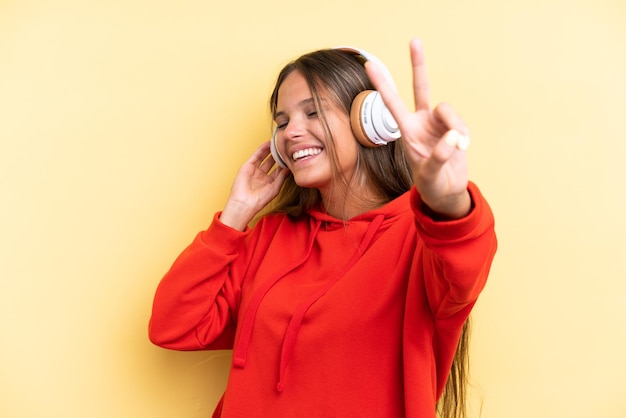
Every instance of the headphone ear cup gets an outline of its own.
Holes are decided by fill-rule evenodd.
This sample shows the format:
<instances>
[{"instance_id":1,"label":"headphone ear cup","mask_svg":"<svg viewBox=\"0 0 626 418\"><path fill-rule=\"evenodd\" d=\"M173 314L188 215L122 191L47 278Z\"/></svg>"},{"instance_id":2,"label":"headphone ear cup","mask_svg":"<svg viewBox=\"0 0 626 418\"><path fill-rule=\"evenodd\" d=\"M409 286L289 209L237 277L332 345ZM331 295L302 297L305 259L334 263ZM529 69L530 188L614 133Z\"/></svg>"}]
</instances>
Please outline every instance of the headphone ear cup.
<instances>
[{"instance_id":1,"label":"headphone ear cup","mask_svg":"<svg viewBox=\"0 0 626 418\"><path fill-rule=\"evenodd\" d=\"M274 160L278 166L283 168L287 168L287 166L280 153L278 150L276 142L277 131L275 130L273 135L271 139L270 140L270 148L271 154Z\"/></svg>"},{"instance_id":2,"label":"headphone ear cup","mask_svg":"<svg viewBox=\"0 0 626 418\"><path fill-rule=\"evenodd\" d=\"M358 94L353 101L350 112L350 118L352 130L358 142L362 145L368 147L377 147L399 139L401 135L397 123L385 105L379 92L372 90L366 90Z\"/></svg>"},{"instance_id":3,"label":"headphone ear cup","mask_svg":"<svg viewBox=\"0 0 626 418\"><path fill-rule=\"evenodd\" d=\"M376 92L372 90L366 90L359 93L354 99L351 106L350 115L350 119L352 131L355 137L360 144L366 147L370 147L372 148L381 146L371 140L365 130L363 123L363 109L365 101L371 101L370 95Z\"/></svg>"}]
</instances>

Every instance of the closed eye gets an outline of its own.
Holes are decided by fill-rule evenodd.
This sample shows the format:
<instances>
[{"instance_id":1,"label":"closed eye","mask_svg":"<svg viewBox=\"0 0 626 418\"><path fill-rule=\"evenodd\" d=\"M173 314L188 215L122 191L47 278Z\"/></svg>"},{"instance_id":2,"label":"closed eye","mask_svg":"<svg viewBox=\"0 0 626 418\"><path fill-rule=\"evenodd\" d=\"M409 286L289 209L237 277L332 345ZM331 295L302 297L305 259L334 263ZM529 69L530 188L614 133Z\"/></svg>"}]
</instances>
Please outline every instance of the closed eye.
<instances>
[{"instance_id":1,"label":"closed eye","mask_svg":"<svg viewBox=\"0 0 626 418\"><path fill-rule=\"evenodd\" d=\"M317 118L319 115L317 110L315 107L313 98L309 98L297 103L303 110L304 114L307 118L312 119ZM286 128L289 122L288 120L283 120L287 118L287 113L283 111L278 111L274 116L274 121L275 119L277 129L282 130ZM324 99L321 100L324 102Z\"/></svg>"}]
</instances>

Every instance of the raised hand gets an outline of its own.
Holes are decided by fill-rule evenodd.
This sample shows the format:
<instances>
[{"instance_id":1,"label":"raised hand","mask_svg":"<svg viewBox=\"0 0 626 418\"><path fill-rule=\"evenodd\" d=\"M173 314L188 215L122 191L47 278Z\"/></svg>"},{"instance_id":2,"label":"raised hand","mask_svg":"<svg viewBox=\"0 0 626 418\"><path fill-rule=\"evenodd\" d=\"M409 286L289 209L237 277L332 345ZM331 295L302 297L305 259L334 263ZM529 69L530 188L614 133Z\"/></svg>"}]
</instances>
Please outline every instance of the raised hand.
<instances>
[{"instance_id":1,"label":"raised hand","mask_svg":"<svg viewBox=\"0 0 626 418\"><path fill-rule=\"evenodd\" d=\"M268 204L278 193L282 184L289 174L289 170L279 167L271 170L275 163L271 155L269 141L262 144L242 166L239 170L231 189L226 205L220 216L220 222L233 228L243 231L256 214Z\"/></svg>"},{"instance_id":2,"label":"raised hand","mask_svg":"<svg viewBox=\"0 0 626 418\"><path fill-rule=\"evenodd\" d=\"M413 74L413 83L415 111L409 111L394 88L375 63L367 62L366 69L368 74L399 126L413 173L413 181L424 203L433 211L442 217L454 219L465 216L471 210L471 199L467 190L468 179L466 150L469 144L469 133L466 125L456 112L446 102L430 109L429 86L421 41L414 39L410 45Z\"/></svg>"}]
</instances>

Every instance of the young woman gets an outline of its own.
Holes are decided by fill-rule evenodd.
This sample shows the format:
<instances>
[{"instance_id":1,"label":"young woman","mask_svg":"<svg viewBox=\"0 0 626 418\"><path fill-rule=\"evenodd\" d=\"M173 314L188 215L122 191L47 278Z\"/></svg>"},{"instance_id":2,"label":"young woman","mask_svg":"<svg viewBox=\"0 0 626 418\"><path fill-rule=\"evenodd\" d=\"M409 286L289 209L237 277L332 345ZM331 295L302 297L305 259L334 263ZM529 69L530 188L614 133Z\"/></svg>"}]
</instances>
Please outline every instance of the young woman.
<instances>
[{"instance_id":1,"label":"young woman","mask_svg":"<svg viewBox=\"0 0 626 418\"><path fill-rule=\"evenodd\" d=\"M466 320L486 281L496 245L492 212L476 186L467 179L468 130L461 118L445 103L431 109L421 42L411 41L416 111L410 112L405 108L383 66L369 55L346 49L321 50L302 56L281 70L270 102L276 128L272 143L264 143L239 170L224 208L180 255L157 288L149 330L151 341L160 346L176 350L233 349L233 359L226 390L214 417L341 417L435 417L438 401L442 417L464 416L464 370L467 345ZM383 145L367 142L355 99L361 92L375 89L385 101L383 120L392 132L398 125L402 138Z\"/></svg>"}]
</instances>

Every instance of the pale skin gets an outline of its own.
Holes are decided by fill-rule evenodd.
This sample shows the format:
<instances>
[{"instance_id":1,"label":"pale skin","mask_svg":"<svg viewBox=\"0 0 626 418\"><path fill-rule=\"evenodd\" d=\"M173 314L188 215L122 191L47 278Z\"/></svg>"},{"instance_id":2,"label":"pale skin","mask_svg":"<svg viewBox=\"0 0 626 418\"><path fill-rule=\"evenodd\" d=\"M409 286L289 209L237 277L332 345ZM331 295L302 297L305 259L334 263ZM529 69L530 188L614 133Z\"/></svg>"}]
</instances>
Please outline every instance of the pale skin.
<instances>
[{"instance_id":1,"label":"pale skin","mask_svg":"<svg viewBox=\"0 0 626 418\"><path fill-rule=\"evenodd\" d=\"M400 127L413 174L413 181L423 201L439 219L459 219L471 211L471 198L467 189L468 178L466 149L468 141L468 128L458 114L446 102L430 108L429 86L421 41L414 39L410 43L415 111L409 110L375 63L367 62L365 67L368 75ZM256 214L266 206L278 193L283 182L290 174L288 169L276 167L269 151L269 141L260 146L242 166L237 174L227 201L220 217L221 222L235 229L243 231ZM355 205L348 202L341 202L342 212L333 213L333 208L337 206L338 196L325 194L326 188L320 188L323 206L330 214L344 219L348 219L373 208Z\"/></svg>"}]
</instances>

